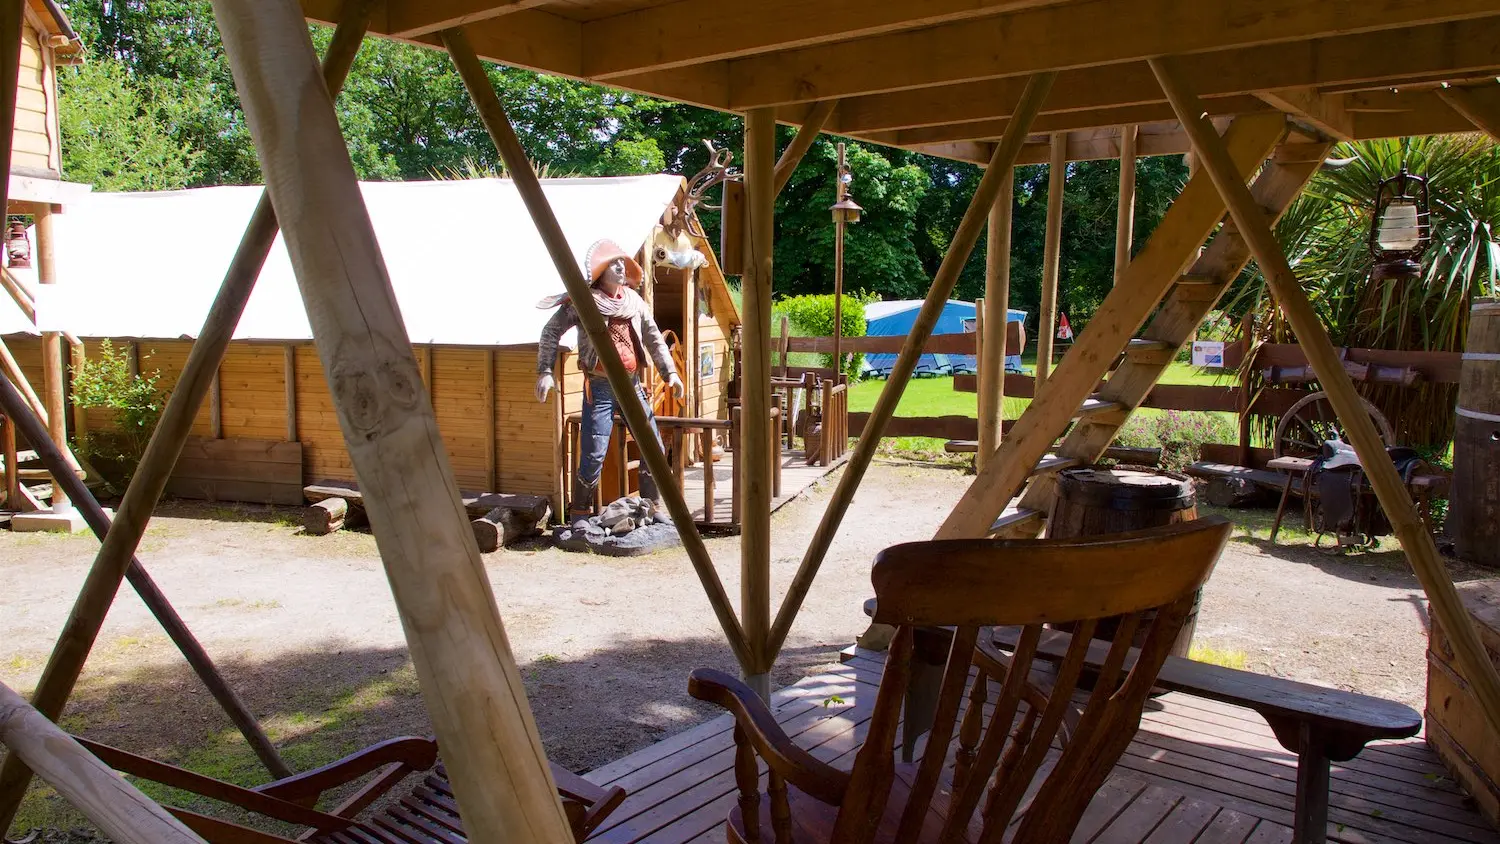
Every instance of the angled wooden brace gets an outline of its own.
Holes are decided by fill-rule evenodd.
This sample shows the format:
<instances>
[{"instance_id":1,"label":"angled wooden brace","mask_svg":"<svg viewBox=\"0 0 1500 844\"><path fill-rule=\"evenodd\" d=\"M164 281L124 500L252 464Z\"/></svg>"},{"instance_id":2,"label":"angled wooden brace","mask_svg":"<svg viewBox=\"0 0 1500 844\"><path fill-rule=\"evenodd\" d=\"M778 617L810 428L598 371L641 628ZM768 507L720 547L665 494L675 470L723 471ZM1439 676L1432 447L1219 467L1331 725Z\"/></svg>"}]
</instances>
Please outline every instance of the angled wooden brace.
<instances>
[{"instance_id":1,"label":"angled wooden brace","mask_svg":"<svg viewBox=\"0 0 1500 844\"><path fill-rule=\"evenodd\" d=\"M1500 676L1488 656L1450 578L1435 545L1360 398L1325 329L1297 279L1263 212L1237 175L1228 152L1203 115L1202 103L1182 82L1168 59L1151 59L1150 65L1190 138L1196 154L1226 203L1236 226L1248 245L1347 433L1370 482L1442 626L1448 632L1461 667L1492 728L1500 733Z\"/></svg>"},{"instance_id":2,"label":"angled wooden brace","mask_svg":"<svg viewBox=\"0 0 1500 844\"><path fill-rule=\"evenodd\" d=\"M572 837L457 485L336 116L297 0L213 0L215 16L300 291L431 719L470 839L571 844Z\"/></svg>"}]
</instances>

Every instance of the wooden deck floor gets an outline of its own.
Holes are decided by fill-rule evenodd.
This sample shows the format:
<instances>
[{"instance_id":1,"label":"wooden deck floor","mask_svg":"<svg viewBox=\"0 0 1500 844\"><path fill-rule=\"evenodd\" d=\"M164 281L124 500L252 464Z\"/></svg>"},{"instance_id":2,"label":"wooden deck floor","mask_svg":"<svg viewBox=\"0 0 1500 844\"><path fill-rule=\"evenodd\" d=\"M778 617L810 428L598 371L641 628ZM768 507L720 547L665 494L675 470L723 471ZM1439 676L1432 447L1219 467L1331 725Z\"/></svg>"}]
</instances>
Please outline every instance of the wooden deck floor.
<instances>
[{"instance_id":1,"label":"wooden deck floor","mask_svg":"<svg viewBox=\"0 0 1500 844\"><path fill-rule=\"evenodd\" d=\"M782 451L782 479L781 494L773 499L770 511L775 512L828 473L842 464L843 460L836 460L831 467L806 465L803 451ZM732 509L731 497L734 454L726 452L721 460L714 464L715 522L730 522ZM695 520L703 522L705 509L703 465L687 467L684 476L684 494L686 502L693 510Z\"/></svg>"},{"instance_id":2,"label":"wooden deck floor","mask_svg":"<svg viewBox=\"0 0 1500 844\"><path fill-rule=\"evenodd\" d=\"M1151 704L1137 736L1106 786L1097 794L1073 840L1098 844L1271 844L1290 841L1296 763L1253 711L1170 693ZM590 782L623 786L630 794L593 840L615 843L723 842L723 821L734 800L732 722L725 715L589 772ZM1484 842L1500 844L1500 835L1472 810L1423 740L1375 743L1353 761L1334 766L1328 839L1341 842ZM773 695L773 712L790 736L818 758L847 769L865 734L884 655L860 652L844 666L806 679Z\"/></svg>"}]
</instances>

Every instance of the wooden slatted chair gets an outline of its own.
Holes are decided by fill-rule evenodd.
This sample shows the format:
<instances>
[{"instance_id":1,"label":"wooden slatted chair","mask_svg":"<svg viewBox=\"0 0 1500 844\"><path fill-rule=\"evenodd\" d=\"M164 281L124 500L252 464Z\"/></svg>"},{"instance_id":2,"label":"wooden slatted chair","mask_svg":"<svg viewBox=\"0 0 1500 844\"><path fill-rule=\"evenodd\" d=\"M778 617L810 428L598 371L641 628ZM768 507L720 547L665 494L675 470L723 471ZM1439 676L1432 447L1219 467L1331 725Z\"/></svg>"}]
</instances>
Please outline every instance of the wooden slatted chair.
<instances>
[{"instance_id":1,"label":"wooden slatted chair","mask_svg":"<svg viewBox=\"0 0 1500 844\"><path fill-rule=\"evenodd\" d=\"M744 684L722 672L700 669L691 675L690 694L722 706L735 716L737 803L729 815L729 841L787 844L906 842L1053 844L1066 841L1138 728L1144 702L1201 586L1230 535L1230 522L1214 517L1156 529L1107 536L1057 540L964 540L909 543L884 550L874 564L875 621L897 627L868 726L868 735L848 772L831 767L792 743L761 699ZM896 764L894 747L918 627L952 627L954 640L944 669L934 723L919 762ZM1122 616L1093 692L1081 704L1073 701L1089 641L1099 619ZM1034 654L1045 623L1073 622L1078 625L1066 658L1040 682L1031 682ZM978 650L981 627L1023 625L1021 640L1013 654ZM1127 654L1138 631L1144 631L1138 659L1127 665ZM769 770L767 792L762 794L757 756ZM1071 737L1058 752L1053 745L1067 727ZM991 702L991 679L1000 686Z\"/></svg>"},{"instance_id":2,"label":"wooden slatted chair","mask_svg":"<svg viewBox=\"0 0 1500 844\"><path fill-rule=\"evenodd\" d=\"M306 828L292 838L175 807L166 808L211 844L276 844L304 842L319 844L461 844L467 841L453 791L444 767L437 763L437 744L432 738L402 737L379 743L327 766L249 789L82 738L77 741L114 770L229 804L282 824ZM550 766L576 841L584 841L626 796L620 787L602 788L554 765ZM390 799L366 817L360 815L408 776L428 772L400 799ZM315 808L324 794L350 786L366 777L370 779L327 812Z\"/></svg>"}]
</instances>

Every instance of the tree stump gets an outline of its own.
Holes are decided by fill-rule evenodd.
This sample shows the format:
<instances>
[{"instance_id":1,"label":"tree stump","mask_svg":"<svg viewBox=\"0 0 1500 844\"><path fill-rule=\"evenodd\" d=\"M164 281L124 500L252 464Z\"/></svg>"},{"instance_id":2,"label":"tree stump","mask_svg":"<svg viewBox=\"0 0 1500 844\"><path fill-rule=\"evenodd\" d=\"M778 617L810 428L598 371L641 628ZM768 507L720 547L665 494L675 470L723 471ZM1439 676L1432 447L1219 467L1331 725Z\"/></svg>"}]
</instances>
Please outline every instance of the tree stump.
<instances>
[{"instance_id":1,"label":"tree stump","mask_svg":"<svg viewBox=\"0 0 1500 844\"><path fill-rule=\"evenodd\" d=\"M326 535L344 528L348 519L349 505L345 499L335 497L316 502L304 508L303 517L304 531L310 535Z\"/></svg>"}]
</instances>

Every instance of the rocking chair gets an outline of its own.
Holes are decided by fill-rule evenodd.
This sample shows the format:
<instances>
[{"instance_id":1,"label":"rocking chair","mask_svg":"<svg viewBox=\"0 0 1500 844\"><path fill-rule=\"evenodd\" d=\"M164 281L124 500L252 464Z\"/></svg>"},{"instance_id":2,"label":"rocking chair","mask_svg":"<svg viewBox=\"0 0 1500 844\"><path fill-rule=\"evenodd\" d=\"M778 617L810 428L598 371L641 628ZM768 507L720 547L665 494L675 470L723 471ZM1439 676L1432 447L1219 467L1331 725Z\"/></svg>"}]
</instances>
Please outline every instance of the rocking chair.
<instances>
[{"instance_id":1,"label":"rocking chair","mask_svg":"<svg viewBox=\"0 0 1500 844\"><path fill-rule=\"evenodd\" d=\"M849 771L833 768L797 746L783 733L764 701L740 681L719 671L696 670L688 684L691 695L727 708L735 717L737 803L728 816L729 841L785 844L954 842L1036 844L1065 843L1138 729L1144 703L1171 647L1231 531L1229 521L1215 517L1125 534L1054 540L958 540L899 544L880 553L871 575L877 598L874 621L896 626L865 739ZM918 627L952 629L953 640L942 678L935 716L920 762L897 764L893 750ZM1073 700L1091 637L1102 619L1119 616L1107 659L1087 697ZM1067 655L1053 673L1033 659L1045 623L1077 623ZM1024 626L1014 653L978 649L981 628L1002 625ZM1126 663L1136 632L1145 631L1138 658ZM757 755L769 770L767 792L762 794Z\"/></svg>"},{"instance_id":2,"label":"rocking chair","mask_svg":"<svg viewBox=\"0 0 1500 844\"><path fill-rule=\"evenodd\" d=\"M167 809L210 844L366 844L374 841L383 844L462 844L467 841L454 794L443 765L437 763L437 746L435 740L412 737L395 738L370 747L324 767L256 787L245 788L75 736L81 745L114 770L220 801L285 825L308 828L293 839L172 806ZM582 842L624 800L625 792L618 787L602 788L552 764L551 770L576 842ZM358 815L409 775L428 770L410 792L363 819ZM327 812L314 808L324 794L348 786L371 774L375 776Z\"/></svg>"}]
</instances>

